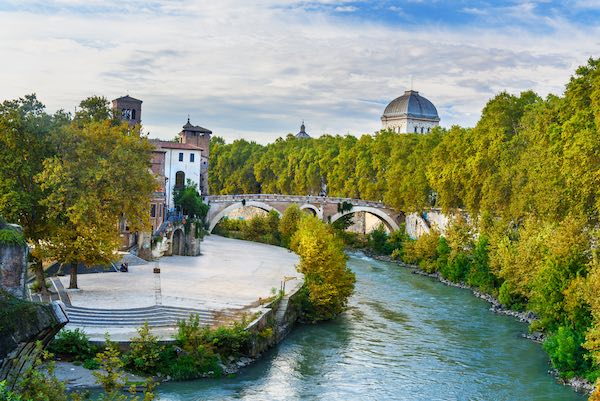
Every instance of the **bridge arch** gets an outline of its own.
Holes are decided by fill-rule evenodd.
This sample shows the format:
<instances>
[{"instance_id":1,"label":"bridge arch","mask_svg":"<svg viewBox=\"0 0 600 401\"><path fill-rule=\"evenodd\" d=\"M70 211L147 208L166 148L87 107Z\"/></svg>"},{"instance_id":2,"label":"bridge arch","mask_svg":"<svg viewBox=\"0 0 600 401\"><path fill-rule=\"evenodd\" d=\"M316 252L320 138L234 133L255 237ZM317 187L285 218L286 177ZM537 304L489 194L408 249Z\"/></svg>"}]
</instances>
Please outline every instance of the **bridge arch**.
<instances>
[{"instance_id":1,"label":"bridge arch","mask_svg":"<svg viewBox=\"0 0 600 401\"><path fill-rule=\"evenodd\" d=\"M320 219L323 219L323 210L312 204L306 203L299 206L300 211L301 210L311 210L314 214L314 215Z\"/></svg>"},{"instance_id":2,"label":"bridge arch","mask_svg":"<svg viewBox=\"0 0 600 401\"><path fill-rule=\"evenodd\" d=\"M349 214L353 214L359 212L366 212L376 216L383 222L390 231L395 231L400 228L394 219L386 213L379 209L374 207L366 206L353 206L350 210L342 212L338 212L331 217L330 223L333 223L337 220Z\"/></svg>"},{"instance_id":3,"label":"bridge arch","mask_svg":"<svg viewBox=\"0 0 600 401\"><path fill-rule=\"evenodd\" d=\"M245 206L250 206L258 208L268 212L272 210L276 211L281 218L281 212L275 208L265 203L257 201L246 201L245 204L241 202L237 202L230 205L225 208L218 213L213 217L210 220L208 231L211 233L220 220L227 216L231 212Z\"/></svg>"}]
</instances>

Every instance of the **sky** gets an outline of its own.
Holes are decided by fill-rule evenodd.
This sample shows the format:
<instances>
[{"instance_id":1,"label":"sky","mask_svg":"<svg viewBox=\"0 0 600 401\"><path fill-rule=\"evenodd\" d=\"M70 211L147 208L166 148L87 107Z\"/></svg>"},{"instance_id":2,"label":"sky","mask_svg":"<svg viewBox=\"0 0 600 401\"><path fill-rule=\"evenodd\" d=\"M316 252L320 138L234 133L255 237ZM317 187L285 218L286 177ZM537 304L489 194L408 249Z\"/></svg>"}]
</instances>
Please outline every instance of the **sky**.
<instances>
[{"instance_id":1,"label":"sky","mask_svg":"<svg viewBox=\"0 0 600 401\"><path fill-rule=\"evenodd\" d=\"M502 1L386 0L357 1L239 0L0 0L0 100L14 99L34 92L51 113L61 108L71 112L86 97L98 94L111 100L126 94L142 100L142 124L151 137L173 139L190 115L191 123L207 128L228 141L240 138L266 143L289 133L296 133L304 119L308 134L366 134L381 129L380 117L387 104L411 87L437 105L442 127L475 125L486 102L501 91L517 94L530 88L541 95L560 94L576 68L592 57L600 57L600 0L506 0Z\"/></svg>"}]
</instances>

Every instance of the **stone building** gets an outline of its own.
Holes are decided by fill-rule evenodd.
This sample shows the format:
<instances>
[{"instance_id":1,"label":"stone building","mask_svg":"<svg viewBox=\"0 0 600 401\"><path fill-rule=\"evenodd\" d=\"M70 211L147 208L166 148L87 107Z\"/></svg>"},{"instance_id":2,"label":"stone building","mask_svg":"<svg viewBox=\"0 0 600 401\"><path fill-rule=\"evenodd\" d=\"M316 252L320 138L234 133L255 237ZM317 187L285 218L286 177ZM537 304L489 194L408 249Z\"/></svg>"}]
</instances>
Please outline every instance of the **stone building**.
<instances>
[{"instance_id":1,"label":"stone building","mask_svg":"<svg viewBox=\"0 0 600 401\"><path fill-rule=\"evenodd\" d=\"M178 135L177 141L166 141L155 139L149 140L154 146L151 157L151 170L155 177L157 184L150 201L149 210L152 232L156 231L166 219L169 213L175 210L173 198L174 191L184 186L188 179L197 185L200 194L204 195L208 194L209 143L212 132L206 128L192 125L189 119ZM142 101L126 95L112 101L114 115L132 125L141 124L141 111ZM121 248L129 248L138 242L137 234L129 232L127 221L124 217L120 223L120 229L122 240Z\"/></svg>"},{"instance_id":2,"label":"stone building","mask_svg":"<svg viewBox=\"0 0 600 401\"><path fill-rule=\"evenodd\" d=\"M439 125L440 119L436 107L429 100L422 96L416 91L408 90L401 96L395 99L388 104L381 118L383 129L390 129L395 132L400 133L428 133L435 127Z\"/></svg>"},{"instance_id":3,"label":"stone building","mask_svg":"<svg viewBox=\"0 0 600 401\"><path fill-rule=\"evenodd\" d=\"M183 128L179 135L179 139L182 144L191 144L201 149L200 171L200 180L198 186L202 195L209 195L208 178L209 156L210 147L209 147L212 131L209 130L200 126L195 126L191 124L189 118L187 122L182 128Z\"/></svg>"},{"instance_id":4,"label":"stone building","mask_svg":"<svg viewBox=\"0 0 600 401\"><path fill-rule=\"evenodd\" d=\"M130 125L141 124L141 109L142 101L127 95L116 99L112 100L112 106L115 116L119 117L122 121L127 121Z\"/></svg>"}]
</instances>

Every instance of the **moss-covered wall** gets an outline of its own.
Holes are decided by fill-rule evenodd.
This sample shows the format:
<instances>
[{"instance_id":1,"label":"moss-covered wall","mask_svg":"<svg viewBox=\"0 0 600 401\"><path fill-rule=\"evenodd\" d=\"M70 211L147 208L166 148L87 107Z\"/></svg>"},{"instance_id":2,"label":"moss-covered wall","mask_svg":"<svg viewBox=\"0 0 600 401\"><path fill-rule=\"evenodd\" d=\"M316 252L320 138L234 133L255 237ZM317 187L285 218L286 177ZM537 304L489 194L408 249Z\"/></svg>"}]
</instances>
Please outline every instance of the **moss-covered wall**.
<instances>
[{"instance_id":1,"label":"moss-covered wall","mask_svg":"<svg viewBox=\"0 0 600 401\"><path fill-rule=\"evenodd\" d=\"M6 379L9 389L13 387L20 374L30 366L37 356L36 345L37 340L45 347L62 327L68 322L68 317L58 302L47 305L34 303L18 299L7 292L0 290L0 381Z\"/></svg>"},{"instance_id":2,"label":"moss-covered wall","mask_svg":"<svg viewBox=\"0 0 600 401\"><path fill-rule=\"evenodd\" d=\"M2 225L0 228L0 288L5 290L17 297L25 298L25 285L27 268L28 248L26 244L20 227L15 225Z\"/></svg>"}]
</instances>

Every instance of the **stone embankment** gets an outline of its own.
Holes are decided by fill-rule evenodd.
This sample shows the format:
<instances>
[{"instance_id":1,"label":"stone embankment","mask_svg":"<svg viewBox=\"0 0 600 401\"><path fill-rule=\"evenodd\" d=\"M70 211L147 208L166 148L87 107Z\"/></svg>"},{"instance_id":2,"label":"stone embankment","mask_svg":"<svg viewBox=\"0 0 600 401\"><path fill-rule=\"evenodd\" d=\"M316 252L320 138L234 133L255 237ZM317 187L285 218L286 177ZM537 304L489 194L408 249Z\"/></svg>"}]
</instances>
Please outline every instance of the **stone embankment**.
<instances>
[{"instance_id":1,"label":"stone embankment","mask_svg":"<svg viewBox=\"0 0 600 401\"><path fill-rule=\"evenodd\" d=\"M368 252L364 252L370 257L377 260L393 263L411 270L413 274L417 274L435 279L448 286L470 290L475 296L486 301L491 304L490 309L493 313L512 317L524 323L530 324L539 318L532 311L515 311L505 307L494 297L489 294L480 291L462 282L458 283L453 282L442 277L439 272L433 273L428 273L421 270L416 266L408 264L385 255L378 255ZM555 369L550 369L548 373L556 378L559 383L572 387L576 392L591 394L595 388L593 384L584 378L578 377L567 379L561 379L559 372ZM545 339L545 334L540 332L535 331L530 333L523 333L522 337L538 343L543 343Z\"/></svg>"}]
</instances>

